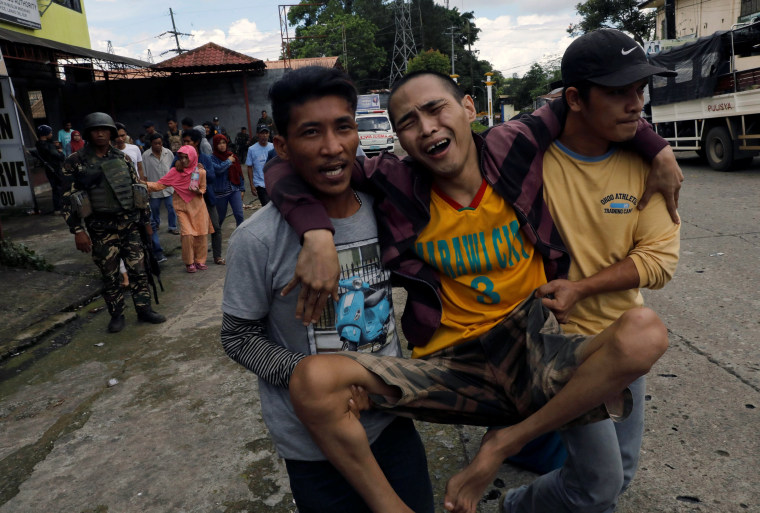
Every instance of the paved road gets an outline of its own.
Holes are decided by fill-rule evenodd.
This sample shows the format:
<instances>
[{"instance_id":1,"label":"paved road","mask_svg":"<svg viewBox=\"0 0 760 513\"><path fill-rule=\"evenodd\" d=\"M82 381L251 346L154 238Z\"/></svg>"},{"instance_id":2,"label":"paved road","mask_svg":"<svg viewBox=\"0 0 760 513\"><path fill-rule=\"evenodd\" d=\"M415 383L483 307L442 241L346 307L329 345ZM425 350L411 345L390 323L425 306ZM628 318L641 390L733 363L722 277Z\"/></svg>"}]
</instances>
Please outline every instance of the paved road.
<instances>
[{"instance_id":1,"label":"paved road","mask_svg":"<svg viewBox=\"0 0 760 513\"><path fill-rule=\"evenodd\" d=\"M274 452L260 417L255 378L225 356L219 342L219 308L225 268L212 265L208 271L188 276L180 266L178 240L164 269L165 292L157 309L170 318L164 326L137 324L130 310L124 333L106 335L107 316L99 299L76 311L74 319L0 365L0 512L294 512L283 467ZM716 173L692 160L683 160L687 180L680 200L683 222L681 263L673 282L661 291L646 293L648 303L658 311L669 326L671 347L650 375L646 431L640 472L618 507L619 513L700 512L760 512L760 435L760 378L758 265L760 261L760 167L736 173ZM90 286L92 264L74 252L72 236L52 218L3 219L6 235L26 243L56 265L56 272L46 274L47 282L64 285L76 277L78 288ZM439 494L447 478L475 453L482 429L420 424L428 451L432 477ZM505 465L480 512L497 512L497 496L503 489L530 481L532 475ZM31 302L46 300L44 290L28 294L3 289L4 299L15 293ZM8 306L0 316L0 326L17 318ZM0 282L9 283L12 275L2 269ZM229 218L224 226L228 232L234 224ZM25 312L21 299L15 307Z\"/></svg>"}]
</instances>

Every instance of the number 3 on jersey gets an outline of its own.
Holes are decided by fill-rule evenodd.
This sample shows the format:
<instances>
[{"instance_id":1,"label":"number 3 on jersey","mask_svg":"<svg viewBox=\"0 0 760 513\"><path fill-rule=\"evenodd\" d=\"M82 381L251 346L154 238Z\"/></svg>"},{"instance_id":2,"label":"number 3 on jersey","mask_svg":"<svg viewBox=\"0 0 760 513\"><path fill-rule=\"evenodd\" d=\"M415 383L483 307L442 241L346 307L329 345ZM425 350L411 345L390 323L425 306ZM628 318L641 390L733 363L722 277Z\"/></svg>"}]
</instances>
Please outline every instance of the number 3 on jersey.
<instances>
[{"instance_id":1,"label":"number 3 on jersey","mask_svg":"<svg viewBox=\"0 0 760 513\"><path fill-rule=\"evenodd\" d=\"M494 291L494 283L488 278L484 276L480 276L474 279L473 279L470 286L484 295L477 295L477 302L485 304L496 304L500 302L500 295Z\"/></svg>"}]
</instances>

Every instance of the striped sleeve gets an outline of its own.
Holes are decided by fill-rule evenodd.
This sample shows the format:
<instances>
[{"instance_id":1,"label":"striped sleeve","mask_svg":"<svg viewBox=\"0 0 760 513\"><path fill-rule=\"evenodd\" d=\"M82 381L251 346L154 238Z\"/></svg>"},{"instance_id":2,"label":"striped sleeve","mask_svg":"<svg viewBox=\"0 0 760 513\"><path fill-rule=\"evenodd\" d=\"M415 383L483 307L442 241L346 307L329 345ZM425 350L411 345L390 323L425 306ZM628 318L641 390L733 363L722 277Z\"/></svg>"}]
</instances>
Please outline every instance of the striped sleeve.
<instances>
[{"instance_id":1,"label":"striped sleeve","mask_svg":"<svg viewBox=\"0 0 760 513\"><path fill-rule=\"evenodd\" d=\"M257 375L262 379L275 386L288 388L290 377L295 367L306 355L291 351L269 340L263 320L253 320L243 319L223 312L221 335L222 346L229 357Z\"/></svg>"}]
</instances>

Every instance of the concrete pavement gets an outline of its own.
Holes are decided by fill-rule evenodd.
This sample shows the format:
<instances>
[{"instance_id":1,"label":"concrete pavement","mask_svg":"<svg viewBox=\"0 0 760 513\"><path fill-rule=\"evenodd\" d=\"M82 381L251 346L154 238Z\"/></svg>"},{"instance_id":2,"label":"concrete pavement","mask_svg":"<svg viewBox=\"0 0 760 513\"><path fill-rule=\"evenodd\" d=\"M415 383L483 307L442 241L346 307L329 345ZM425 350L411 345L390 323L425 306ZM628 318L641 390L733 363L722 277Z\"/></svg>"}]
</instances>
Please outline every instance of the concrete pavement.
<instances>
[{"instance_id":1,"label":"concrete pavement","mask_svg":"<svg viewBox=\"0 0 760 513\"><path fill-rule=\"evenodd\" d=\"M133 309L127 309L127 328L119 334L106 334L108 316L98 295L97 272L89 257L78 253L61 219L48 216L2 218L4 236L25 243L56 266L53 272L0 269L0 355L0 512L294 512L284 468L274 452L260 416L255 377L227 358L219 344L220 304L225 267L211 265L209 270L188 276L179 260L179 238L161 232L162 243L176 241L162 267L165 290L156 309L170 319L158 326L137 323ZM760 512L760 435L760 371L758 282L760 202L757 197L760 169L722 175L683 160L687 180L680 203L683 222L681 263L674 281L663 290L646 293L648 304L658 311L670 329L671 347L649 375L646 429L640 471L616 510L623 513L674 512ZM483 429L420 423L439 500L446 480L475 454ZM534 475L505 465L480 508L480 512L497 512L497 497L510 487L529 482ZM234 220L226 219L225 237L234 226ZM62 315L52 327L48 319Z\"/></svg>"}]
</instances>

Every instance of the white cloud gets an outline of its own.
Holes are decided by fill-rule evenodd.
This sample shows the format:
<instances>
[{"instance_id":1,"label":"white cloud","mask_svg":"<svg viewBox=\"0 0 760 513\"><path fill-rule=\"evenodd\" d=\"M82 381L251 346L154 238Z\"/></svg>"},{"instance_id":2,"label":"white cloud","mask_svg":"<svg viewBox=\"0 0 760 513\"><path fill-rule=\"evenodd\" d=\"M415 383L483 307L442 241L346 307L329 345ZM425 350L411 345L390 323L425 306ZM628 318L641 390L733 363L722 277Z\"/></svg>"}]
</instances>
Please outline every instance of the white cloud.
<instances>
[{"instance_id":1,"label":"white cloud","mask_svg":"<svg viewBox=\"0 0 760 513\"><path fill-rule=\"evenodd\" d=\"M203 30L192 30L189 37L179 37L180 48L190 50L211 42L241 53L264 60L277 60L280 53L280 32L264 32L259 30L255 22L243 18L231 22L225 30L217 27ZM121 32L117 34L112 30L90 26L91 47L95 50L106 51L108 39L112 41L114 53L123 56L147 60L147 50L150 49L155 63L176 56L176 40L167 33L160 37L143 34Z\"/></svg>"},{"instance_id":2,"label":"white cloud","mask_svg":"<svg viewBox=\"0 0 760 513\"><path fill-rule=\"evenodd\" d=\"M546 15L535 14L520 16L502 16L492 19L481 17L474 20L481 31L475 46L480 52L479 57L489 62L506 76L514 74L523 75L535 61L543 63L559 58L572 40L567 32L568 25L577 22L576 15Z\"/></svg>"}]
</instances>

